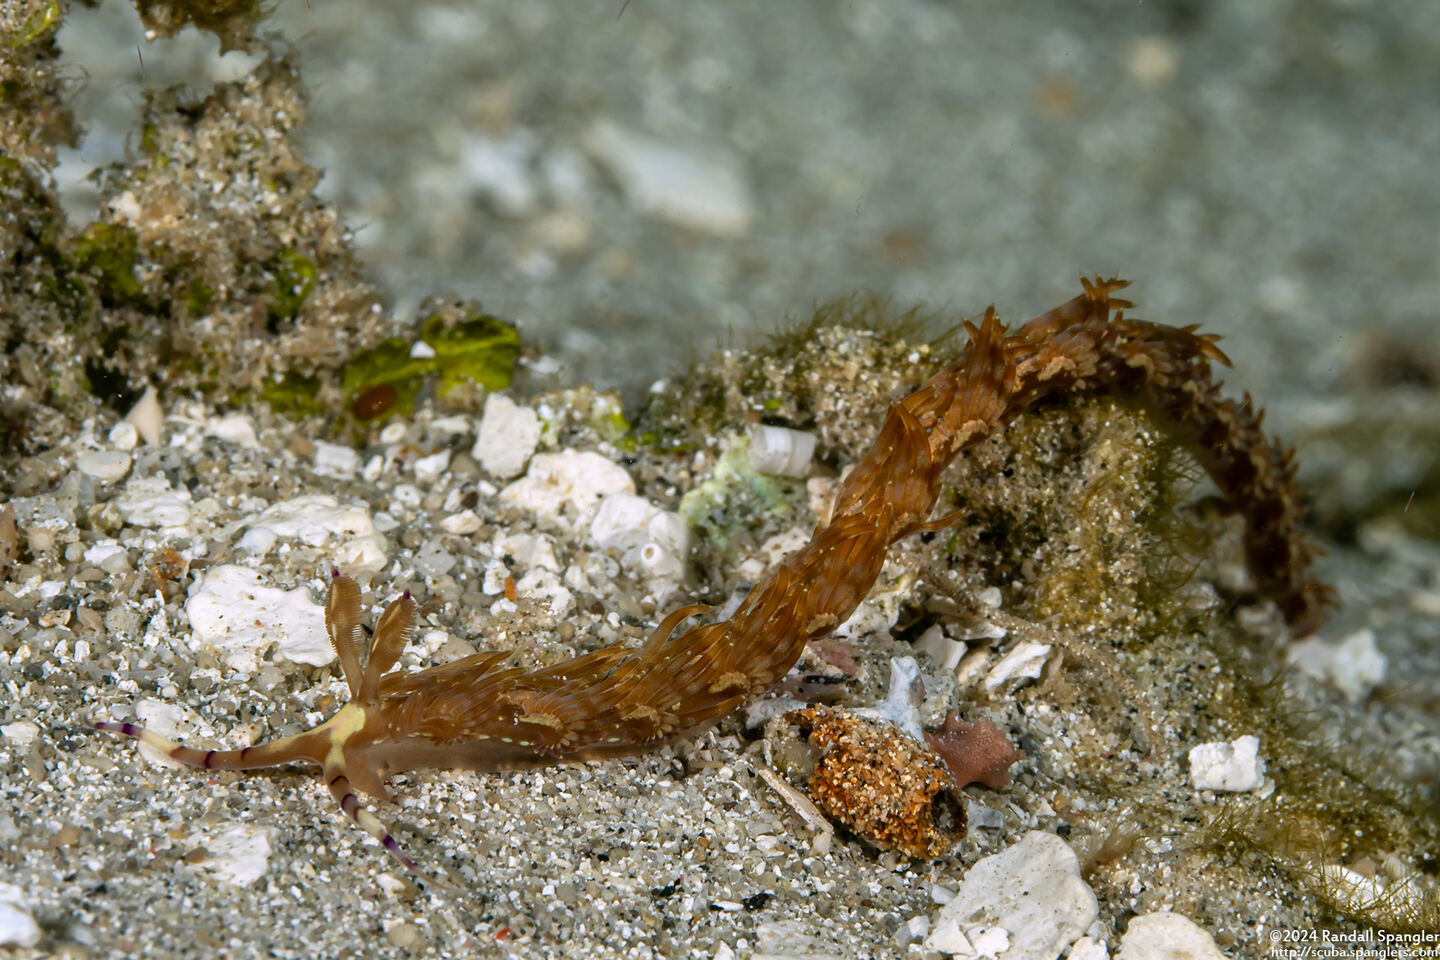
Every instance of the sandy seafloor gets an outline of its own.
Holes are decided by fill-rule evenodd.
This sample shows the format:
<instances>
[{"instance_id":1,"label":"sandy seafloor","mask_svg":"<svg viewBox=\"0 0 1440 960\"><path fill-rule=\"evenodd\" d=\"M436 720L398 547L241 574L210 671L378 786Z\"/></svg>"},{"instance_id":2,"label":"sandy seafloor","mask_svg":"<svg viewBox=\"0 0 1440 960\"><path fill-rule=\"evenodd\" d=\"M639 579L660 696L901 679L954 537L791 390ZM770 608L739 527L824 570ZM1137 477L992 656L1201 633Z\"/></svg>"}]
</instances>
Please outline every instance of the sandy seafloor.
<instances>
[{"instance_id":1,"label":"sandy seafloor","mask_svg":"<svg viewBox=\"0 0 1440 960\"><path fill-rule=\"evenodd\" d=\"M820 299L859 287L972 315L992 300L1014 319L1067 299L1081 270L1133 277L1144 317L1224 332L1236 389L1249 388L1272 412L1267 424L1299 444L1303 478L1329 512L1330 554L1321 564L1346 604L1322 636L1334 641L1369 626L1390 665L1377 692L1326 716L1333 737L1433 785L1440 632L1440 549L1387 504L1430 496L1440 364L1435 318L1440 298L1440 102L1434 98L1440 11L1433 3L1151 3L1133 7L926 3L631 5L578 12L573 4L306 4L288 0L276 20L313 91L308 136L328 194L358 231L363 256L402 314L434 290L473 295L550 349L553 383L620 386L632 397L718 343L738 342ZM37 722L34 740L0 739L2 880L21 887L49 952L82 956L469 956L915 956L901 927L937 913L933 886L956 887L965 865L1019 837L1027 817L970 837L952 860L930 863L880 856L844 836L822 857L793 813L752 776L747 744L727 734L632 761L515 775L409 775L384 816L419 860L457 871L467 894L417 892L363 834L343 822L320 783L291 771L207 777L152 768L127 747L85 734L81 720L122 699L79 665L73 625L21 598L6 605L3 722ZM105 629L144 641L133 699L183 695L223 743L241 743L258 716L282 727L320 714L311 674L234 671L164 651L186 649L182 591L167 597L116 597ZM113 0L95 12L76 10L60 41L86 73L93 131L66 173L121 155L139 85L245 72L194 34L144 47L142 81L133 13ZM231 469L276 500L337 490L283 425L258 429L259 450L206 451L200 409L169 428L176 447L136 454L137 469L182 480ZM605 158L617 130L711 158L715 203L696 213L650 207ZM271 849L262 877L243 885L216 868L234 824L260 827ZM129 566L142 570L166 547L193 548L192 539L136 532ZM1167 904L1163 884L1106 906L1111 923ZM1240 917L1254 908L1216 872L1211 915ZM447 493L408 479L419 499L392 514L441 517ZM1253 933L1208 927L1231 956L1264 955ZM324 549L266 568L289 588ZM384 534L396 555L425 549L402 525ZM1274 888L1272 915L1309 909L1299 894ZM76 448L105 445L106 424L76 425ZM451 611L446 628L482 647ZM243 501L212 518L222 526L245 511Z\"/></svg>"}]
</instances>

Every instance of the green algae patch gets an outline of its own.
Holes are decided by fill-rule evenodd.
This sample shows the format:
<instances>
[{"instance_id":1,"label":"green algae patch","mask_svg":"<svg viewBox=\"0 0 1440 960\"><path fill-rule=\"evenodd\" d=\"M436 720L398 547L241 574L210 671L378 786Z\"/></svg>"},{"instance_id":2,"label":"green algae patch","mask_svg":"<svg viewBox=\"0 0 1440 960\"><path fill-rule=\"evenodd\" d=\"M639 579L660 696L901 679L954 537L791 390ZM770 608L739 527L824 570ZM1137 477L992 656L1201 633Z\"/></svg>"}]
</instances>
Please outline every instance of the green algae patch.
<instances>
[{"instance_id":1,"label":"green algae patch","mask_svg":"<svg viewBox=\"0 0 1440 960\"><path fill-rule=\"evenodd\" d=\"M759 473L751 466L749 439L742 434L733 437L726 445L710 477L696 486L681 498L677 511L692 529L701 530L710 541L723 549L730 547L734 531L753 528L757 519L785 519L795 512L786 484L770 476Z\"/></svg>"},{"instance_id":2,"label":"green algae patch","mask_svg":"<svg viewBox=\"0 0 1440 960\"><path fill-rule=\"evenodd\" d=\"M416 397L428 378L438 377L438 391L443 395L468 382L477 383L489 391L502 390L510 384L520 347L519 335L514 327L494 317L475 311L468 311L464 320L448 324L441 313L431 314L421 323L420 340L431 349L415 355L410 339L391 337L355 355L346 366L340 384L348 400L353 402L366 392L382 386L391 386L395 391L394 411L404 413L412 409Z\"/></svg>"},{"instance_id":3,"label":"green algae patch","mask_svg":"<svg viewBox=\"0 0 1440 960\"><path fill-rule=\"evenodd\" d=\"M286 248L279 253L272 268L274 283L270 296L269 314L272 319L292 320L299 312L306 300L315 288L317 279L316 267L310 259L292 249Z\"/></svg>"},{"instance_id":4,"label":"green algae patch","mask_svg":"<svg viewBox=\"0 0 1440 960\"><path fill-rule=\"evenodd\" d=\"M146 302L144 290L135 268L139 257L138 239L134 231L120 225L96 222L87 226L77 239L74 250L75 261L81 268L92 272L101 284L100 295L104 301L142 305Z\"/></svg>"},{"instance_id":5,"label":"green algae patch","mask_svg":"<svg viewBox=\"0 0 1440 960\"><path fill-rule=\"evenodd\" d=\"M64 17L59 0L44 0L30 15L16 34L9 39L8 46L12 49L19 49L33 43L58 26Z\"/></svg>"},{"instance_id":6,"label":"green algae patch","mask_svg":"<svg viewBox=\"0 0 1440 960\"><path fill-rule=\"evenodd\" d=\"M520 344L518 332L514 327L492 316L476 312L457 324L448 327L440 314L429 316L422 325L421 339L434 349L433 369L440 374L442 394L470 379L491 391L504 389L512 381L514 364L519 354Z\"/></svg>"},{"instance_id":7,"label":"green algae patch","mask_svg":"<svg viewBox=\"0 0 1440 960\"><path fill-rule=\"evenodd\" d=\"M259 396L269 404L273 411L298 418L324 412L319 396L322 384L319 376L307 376L291 371L279 377L264 381Z\"/></svg>"}]
</instances>

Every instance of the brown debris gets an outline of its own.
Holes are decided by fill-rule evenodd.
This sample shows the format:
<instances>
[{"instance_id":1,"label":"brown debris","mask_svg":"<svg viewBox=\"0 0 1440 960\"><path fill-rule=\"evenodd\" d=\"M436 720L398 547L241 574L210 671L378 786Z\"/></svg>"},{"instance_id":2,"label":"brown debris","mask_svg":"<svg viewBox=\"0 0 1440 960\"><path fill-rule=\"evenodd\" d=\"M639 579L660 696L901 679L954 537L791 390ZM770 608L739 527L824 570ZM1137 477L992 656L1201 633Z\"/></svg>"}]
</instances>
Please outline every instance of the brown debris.
<instances>
[{"instance_id":1,"label":"brown debris","mask_svg":"<svg viewBox=\"0 0 1440 960\"><path fill-rule=\"evenodd\" d=\"M1010 786L1011 766L1027 755L1011 743L1006 734L987 719L971 722L961 720L957 712L951 710L939 732L925 732L926 741L945 763L958 788L975 782L996 790Z\"/></svg>"},{"instance_id":2,"label":"brown debris","mask_svg":"<svg viewBox=\"0 0 1440 960\"><path fill-rule=\"evenodd\" d=\"M807 786L811 798L826 815L878 847L897 850L912 857L932 858L947 855L963 836L967 823L963 798L943 761L933 752L895 728L820 706L813 706L787 714L784 719L798 727L800 733L819 754Z\"/></svg>"}]
</instances>

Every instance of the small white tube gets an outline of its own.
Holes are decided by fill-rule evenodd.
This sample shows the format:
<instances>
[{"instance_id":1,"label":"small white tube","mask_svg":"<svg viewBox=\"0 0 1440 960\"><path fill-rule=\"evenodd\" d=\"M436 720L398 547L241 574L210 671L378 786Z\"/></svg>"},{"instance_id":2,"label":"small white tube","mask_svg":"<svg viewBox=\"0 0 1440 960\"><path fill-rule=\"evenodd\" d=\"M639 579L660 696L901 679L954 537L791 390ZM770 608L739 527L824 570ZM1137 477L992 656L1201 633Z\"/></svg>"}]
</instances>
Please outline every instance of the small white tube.
<instances>
[{"instance_id":1,"label":"small white tube","mask_svg":"<svg viewBox=\"0 0 1440 960\"><path fill-rule=\"evenodd\" d=\"M758 472L790 477L803 477L807 472L816 447L815 434L782 427L757 424L750 428L750 460L752 468Z\"/></svg>"}]
</instances>

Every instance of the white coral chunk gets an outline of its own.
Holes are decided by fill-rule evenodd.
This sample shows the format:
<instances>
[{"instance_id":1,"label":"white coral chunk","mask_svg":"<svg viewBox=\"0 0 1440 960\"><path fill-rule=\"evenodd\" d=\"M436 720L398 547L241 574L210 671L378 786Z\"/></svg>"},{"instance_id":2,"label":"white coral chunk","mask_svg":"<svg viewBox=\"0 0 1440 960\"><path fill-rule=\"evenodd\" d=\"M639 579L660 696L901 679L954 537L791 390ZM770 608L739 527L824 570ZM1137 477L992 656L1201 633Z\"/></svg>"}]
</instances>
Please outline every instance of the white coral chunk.
<instances>
[{"instance_id":1,"label":"white coral chunk","mask_svg":"<svg viewBox=\"0 0 1440 960\"><path fill-rule=\"evenodd\" d=\"M1265 777L1265 763L1258 755L1259 739L1253 735L1244 735L1231 742L1214 742L1199 744L1189 751L1190 774L1192 783L1196 789L1235 792L1252 791L1263 785Z\"/></svg>"},{"instance_id":2,"label":"white coral chunk","mask_svg":"<svg viewBox=\"0 0 1440 960\"><path fill-rule=\"evenodd\" d=\"M237 565L222 565L212 569L192 586L185 607L196 642L217 653L230 668L250 672L257 670L261 654L273 644L277 658L319 666L330 663L335 658L325 633L323 608L312 600L304 586L288 591L266 585L258 573Z\"/></svg>"}]
</instances>

